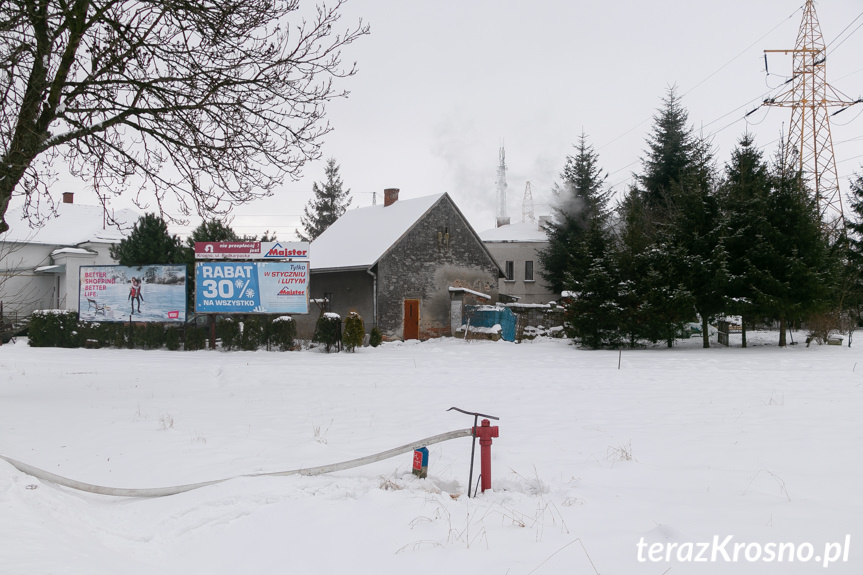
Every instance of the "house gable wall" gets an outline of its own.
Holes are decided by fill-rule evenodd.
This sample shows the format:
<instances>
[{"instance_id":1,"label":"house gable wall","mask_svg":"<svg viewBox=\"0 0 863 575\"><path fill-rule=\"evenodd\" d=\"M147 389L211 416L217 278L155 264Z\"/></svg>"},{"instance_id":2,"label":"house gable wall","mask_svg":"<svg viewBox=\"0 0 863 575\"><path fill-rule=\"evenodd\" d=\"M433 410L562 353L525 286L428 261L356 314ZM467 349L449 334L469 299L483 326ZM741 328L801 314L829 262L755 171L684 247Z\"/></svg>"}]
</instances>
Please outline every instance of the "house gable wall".
<instances>
[{"instance_id":1,"label":"house gable wall","mask_svg":"<svg viewBox=\"0 0 863 575\"><path fill-rule=\"evenodd\" d=\"M378 325L386 338L403 339L404 315L404 300L415 299L420 301L419 338L423 339L451 334L451 308L449 287L463 287L487 294L496 300L499 269L495 262L448 196L444 196L426 214L378 263Z\"/></svg>"}]
</instances>

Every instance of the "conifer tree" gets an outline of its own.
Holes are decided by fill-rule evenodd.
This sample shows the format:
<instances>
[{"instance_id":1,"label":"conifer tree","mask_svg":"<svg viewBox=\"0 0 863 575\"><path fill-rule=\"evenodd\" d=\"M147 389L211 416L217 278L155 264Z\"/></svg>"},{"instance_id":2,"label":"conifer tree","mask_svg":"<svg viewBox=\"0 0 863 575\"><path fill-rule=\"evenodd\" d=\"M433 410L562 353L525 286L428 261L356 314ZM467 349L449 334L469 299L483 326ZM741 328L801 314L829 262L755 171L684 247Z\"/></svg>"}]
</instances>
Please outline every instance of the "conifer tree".
<instances>
[{"instance_id":1,"label":"conifer tree","mask_svg":"<svg viewBox=\"0 0 863 575\"><path fill-rule=\"evenodd\" d=\"M326 163L325 172L326 182L319 185L316 181L313 185L314 196L304 209L304 215L301 219L302 229L297 230L297 237L302 241L311 242L321 234L343 214L351 204L350 189L344 190L342 180L339 174L339 168L334 158L329 158Z\"/></svg>"},{"instance_id":2,"label":"conifer tree","mask_svg":"<svg viewBox=\"0 0 863 575\"><path fill-rule=\"evenodd\" d=\"M135 225L129 236L110 248L110 255L122 266L137 266L159 264L183 263L182 244L178 236L170 234L166 223L161 217L155 214L149 213L141 217Z\"/></svg>"},{"instance_id":3,"label":"conifer tree","mask_svg":"<svg viewBox=\"0 0 863 575\"><path fill-rule=\"evenodd\" d=\"M724 247L720 240L721 222L712 153L708 142L703 139L695 139L692 146L689 166L680 176L679 182L672 183L670 187L673 191L674 205L667 228L668 242L677 248L678 257L674 258L672 270L680 283L691 294L694 308L701 322L703 348L710 348L708 324L724 309L726 304L725 293L728 280Z\"/></svg>"},{"instance_id":4,"label":"conifer tree","mask_svg":"<svg viewBox=\"0 0 863 575\"><path fill-rule=\"evenodd\" d=\"M654 342L665 340L670 347L683 325L695 317L693 291L688 285L694 278L685 264L689 255L687 247L687 225L680 212L692 201L681 194L694 189L700 193L706 189L709 171L709 151L707 146L694 140L690 129L687 125L688 116L673 86L663 100L663 106L654 118L653 133L647 138L647 152L643 162L643 174L636 177L636 185L631 188L620 207L621 232L620 265L623 290L621 296L624 305L631 344L641 337Z\"/></svg>"},{"instance_id":5,"label":"conifer tree","mask_svg":"<svg viewBox=\"0 0 863 575\"><path fill-rule=\"evenodd\" d=\"M757 307L779 322L780 333L779 346L786 346L786 333L789 322L804 319L811 314L826 311L831 305L838 266L821 221L817 202L804 186L801 173L784 163L784 153L780 148L773 166L772 187L766 203L766 226L763 233L766 239L762 250L751 255L758 277L755 284L755 300Z\"/></svg>"},{"instance_id":6,"label":"conifer tree","mask_svg":"<svg viewBox=\"0 0 863 575\"><path fill-rule=\"evenodd\" d=\"M759 276L753 262L753 257L762 250L765 239L767 200L771 187L771 178L768 166L750 134L744 134L733 151L730 162L726 164L719 197L722 220L720 235L727 259L728 279L726 290L728 312L740 315L742 319L742 346L746 347L746 333L748 324L761 314L755 304L753 288Z\"/></svg>"},{"instance_id":7,"label":"conifer tree","mask_svg":"<svg viewBox=\"0 0 863 575\"><path fill-rule=\"evenodd\" d=\"M592 146L588 145L586 135L582 133L576 146L576 154L568 156L561 176L562 184L559 189L557 205L554 209L554 219L545 227L550 245L538 254L543 268L542 276L551 290L558 293L566 289L573 289L571 281L578 281L585 276L593 264L594 259L601 258L607 253L610 240L608 225L610 211L608 205L611 191L604 189L606 175L602 174L597 155Z\"/></svg>"},{"instance_id":8,"label":"conifer tree","mask_svg":"<svg viewBox=\"0 0 863 575\"><path fill-rule=\"evenodd\" d=\"M850 316L850 322L848 326L849 346L853 330L863 319L863 175L858 175L855 180L851 180L849 195L849 205L850 217L846 215L845 227L846 231L841 241L845 248L843 278L844 296L841 307L842 311Z\"/></svg>"},{"instance_id":9,"label":"conifer tree","mask_svg":"<svg viewBox=\"0 0 863 575\"><path fill-rule=\"evenodd\" d=\"M674 87L670 87L663 101L663 106L654 117L653 133L648 138L647 143L648 147L646 156L643 160L643 174L638 177L638 183L645 196L646 204L661 217L669 208L669 204L673 202L672 188L679 183L692 164L695 150L691 129L687 125L688 115Z\"/></svg>"}]
</instances>

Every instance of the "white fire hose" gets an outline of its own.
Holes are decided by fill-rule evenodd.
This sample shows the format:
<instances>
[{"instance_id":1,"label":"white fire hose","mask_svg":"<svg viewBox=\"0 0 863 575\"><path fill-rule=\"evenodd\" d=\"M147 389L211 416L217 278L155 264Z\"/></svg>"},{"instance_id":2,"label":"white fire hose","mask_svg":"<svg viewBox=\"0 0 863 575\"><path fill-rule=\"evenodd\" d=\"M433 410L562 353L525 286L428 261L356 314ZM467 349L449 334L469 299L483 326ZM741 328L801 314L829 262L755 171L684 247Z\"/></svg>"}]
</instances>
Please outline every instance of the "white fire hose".
<instances>
[{"instance_id":1,"label":"white fire hose","mask_svg":"<svg viewBox=\"0 0 863 575\"><path fill-rule=\"evenodd\" d=\"M457 438L472 436L473 427L437 435L417 441L376 454L335 464L284 471L247 474L215 480L170 487L150 488L120 488L95 485L63 477L2 455L0 459L4 460L20 471L41 480L81 491L102 495L122 497L163 497L177 494L239 478L268 476L317 475L349 469L377 462L413 451L419 448Z\"/></svg>"}]
</instances>

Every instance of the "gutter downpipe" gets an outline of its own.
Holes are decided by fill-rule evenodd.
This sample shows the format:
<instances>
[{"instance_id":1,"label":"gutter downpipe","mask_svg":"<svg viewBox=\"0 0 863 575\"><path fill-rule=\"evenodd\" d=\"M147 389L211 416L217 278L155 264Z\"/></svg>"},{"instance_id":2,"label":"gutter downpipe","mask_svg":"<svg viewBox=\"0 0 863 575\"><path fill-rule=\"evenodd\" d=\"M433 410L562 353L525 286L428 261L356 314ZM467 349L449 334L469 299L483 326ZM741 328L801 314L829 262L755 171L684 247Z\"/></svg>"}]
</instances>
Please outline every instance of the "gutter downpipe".
<instances>
[{"instance_id":1,"label":"gutter downpipe","mask_svg":"<svg viewBox=\"0 0 863 575\"><path fill-rule=\"evenodd\" d=\"M367 268L367 273L372 276L373 280L373 311L374 323L373 327L377 327L378 316L377 307L377 277L371 268Z\"/></svg>"}]
</instances>

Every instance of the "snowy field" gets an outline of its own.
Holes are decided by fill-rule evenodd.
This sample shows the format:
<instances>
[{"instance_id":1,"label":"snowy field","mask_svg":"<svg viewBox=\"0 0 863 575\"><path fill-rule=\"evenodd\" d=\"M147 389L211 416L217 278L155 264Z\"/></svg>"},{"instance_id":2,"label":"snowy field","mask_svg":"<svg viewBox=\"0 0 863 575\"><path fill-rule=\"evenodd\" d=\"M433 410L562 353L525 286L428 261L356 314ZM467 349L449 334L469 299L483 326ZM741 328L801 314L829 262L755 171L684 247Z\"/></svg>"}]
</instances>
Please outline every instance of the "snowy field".
<instances>
[{"instance_id":1,"label":"snowy field","mask_svg":"<svg viewBox=\"0 0 863 575\"><path fill-rule=\"evenodd\" d=\"M863 346L775 346L778 334L750 334L758 346L702 349L696 338L670 350L583 351L557 339L520 343L443 340L387 344L350 353L194 352L29 348L23 340L0 347L0 454L75 480L113 487L152 488L228 478L226 482L167 497L140 499L87 494L32 477L0 459L0 571L3 575L76 574L494 574L860 574L863 570ZM471 438L465 437L431 446L428 479L411 475L411 453L364 467L319 476L236 477L339 462L380 452L426 437L471 426L474 418L447 410L452 406L499 416L500 435L493 444L493 491L467 498Z\"/></svg>"}]
</instances>

